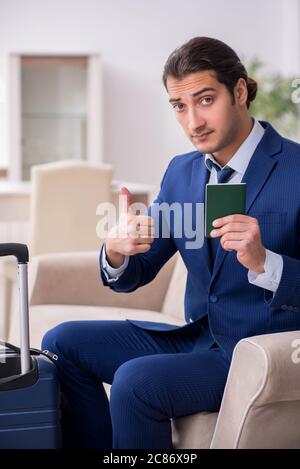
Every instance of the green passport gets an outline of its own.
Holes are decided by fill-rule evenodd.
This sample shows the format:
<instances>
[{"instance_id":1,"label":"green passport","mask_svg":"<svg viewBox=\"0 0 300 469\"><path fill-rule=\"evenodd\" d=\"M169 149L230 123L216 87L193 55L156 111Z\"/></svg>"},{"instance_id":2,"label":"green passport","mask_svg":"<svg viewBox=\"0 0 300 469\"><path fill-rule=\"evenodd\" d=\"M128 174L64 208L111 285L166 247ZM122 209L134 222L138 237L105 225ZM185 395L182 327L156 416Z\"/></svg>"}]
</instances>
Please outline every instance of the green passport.
<instances>
[{"instance_id":1,"label":"green passport","mask_svg":"<svg viewBox=\"0 0 300 469\"><path fill-rule=\"evenodd\" d=\"M221 183L217 184L206 184L205 207L205 236L210 238L210 233L213 228L212 223L215 219L232 214L245 214L246 204L246 183L231 184L229 183Z\"/></svg>"}]
</instances>

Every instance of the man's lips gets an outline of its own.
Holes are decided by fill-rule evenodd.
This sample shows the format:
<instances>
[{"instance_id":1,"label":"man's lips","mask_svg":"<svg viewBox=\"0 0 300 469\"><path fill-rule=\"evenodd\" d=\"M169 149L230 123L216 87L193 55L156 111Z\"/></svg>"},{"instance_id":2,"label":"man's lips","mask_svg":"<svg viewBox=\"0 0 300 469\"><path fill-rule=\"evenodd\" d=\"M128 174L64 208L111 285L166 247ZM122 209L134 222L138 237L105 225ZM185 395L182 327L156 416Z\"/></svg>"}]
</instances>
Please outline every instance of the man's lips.
<instances>
[{"instance_id":1,"label":"man's lips","mask_svg":"<svg viewBox=\"0 0 300 469\"><path fill-rule=\"evenodd\" d=\"M208 131L204 132L200 134L196 135L192 135L192 137L194 140L203 141L205 140L207 136L213 132L214 131Z\"/></svg>"},{"instance_id":2,"label":"man's lips","mask_svg":"<svg viewBox=\"0 0 300 469\"><path fill-rule=\"evenodd\" d=\"M192 138L201 138L207 135L208 135L214 131L207 131L200 134L194 135L192 135Z\"/></svg>"}]
</instances>

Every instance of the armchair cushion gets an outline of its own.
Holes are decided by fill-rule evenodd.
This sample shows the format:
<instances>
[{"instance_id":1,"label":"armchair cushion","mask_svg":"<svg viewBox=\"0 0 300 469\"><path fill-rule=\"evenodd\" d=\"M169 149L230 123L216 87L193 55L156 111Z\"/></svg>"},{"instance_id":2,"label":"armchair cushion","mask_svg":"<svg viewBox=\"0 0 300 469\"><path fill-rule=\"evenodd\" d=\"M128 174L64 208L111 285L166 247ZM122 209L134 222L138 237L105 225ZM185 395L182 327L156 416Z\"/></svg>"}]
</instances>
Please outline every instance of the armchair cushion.
<instances>
[{"instance_id":1,"label":"armchair cushion","mask_svg":"<svg viewBox=\"0 0 300 469\"><path fill-rule=\"evenodd\" d=\"M109 307L57 304L59 305L39 305L30 307L30 343L32 347L40 348L43 335L51 328L58 324L66 321L81 320L122 320L129 319L162 322L168 322L171 324L181 325L180 321L171 316L163 315L159 312L155 312L150 310L134 309L119 307ZM14 344L19 345L19 338L18 317L13 319L12 323L18 327L12 327L9 336L9 341Z\"/></svg>"},{"instance_id":2,"label":"armchair cushion","mask_svg":"<svg viewBox=\"0 0 300 469\"><path fill-rule=\"evenodd\" d=\"M175 262L175 258L170 259L152 282L136 291L129 293L117 293L102 285L99 269L99 252L86 252L62 253L37 256L31 259L29 267L29 299L30 305L55 304L65 304L99 306L112 306L116 307L142 309L146 306L148 310L161 311L164 299L173 270ZM183 322L183 313L181 317Z\"/></svg>"},{"instance_id":3,"label":"armchair cushion","mask_svg":"<svg viewBox=\"0 0 300 469\"><path fill-rule=\"evenodd\" d=\"M218 415L218 412L208 412L204 411L191 415L173 419L172 422L172 440L174 448L183 449L209 449L214 432Z\"/></svg>"}]
</instances>

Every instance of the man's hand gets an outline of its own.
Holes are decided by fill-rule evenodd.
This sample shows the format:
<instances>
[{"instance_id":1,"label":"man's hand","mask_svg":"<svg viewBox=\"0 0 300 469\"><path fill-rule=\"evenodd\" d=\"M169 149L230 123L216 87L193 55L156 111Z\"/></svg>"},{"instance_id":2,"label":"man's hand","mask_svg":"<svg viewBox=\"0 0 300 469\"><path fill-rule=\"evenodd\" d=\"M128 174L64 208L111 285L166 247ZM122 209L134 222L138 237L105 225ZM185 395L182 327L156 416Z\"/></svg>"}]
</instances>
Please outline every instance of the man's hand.
<instances>
[{"instance_id":1,"label":"man's hand","mask_svg":"<svg viewBox=\"0 0 300 469\"><path fill-rule=\"evenodd\" d=\"M223 248L228 251L237 250L237 259L243 266L259 274L264 272L264 266L266 255L265 249L261 242L260 230L258 222L255 218L249 216L236 214L238 215L230 215L214 220L213 225L215 229L210 232L212 237L221 237L220 242Z\"/></svg>"},{"instance_id":2,"label":"man's hand","mask_svg":"<svg viewBox=\"0 0 300 469\"><path fill-rule=\"evenodd\" d=\"M154 221L152 217L139 215L135 215L130 209L131 201L131 195L126 187L122 187L120 191L122 202L122 206L120 216L117 224L111 229L106 238L105 245L107 259L110 265L115 268L120 267L123 263L126 255L134 255L138 253L143 253L149 250L154 239Z\"/></svg>"}]
</instances>

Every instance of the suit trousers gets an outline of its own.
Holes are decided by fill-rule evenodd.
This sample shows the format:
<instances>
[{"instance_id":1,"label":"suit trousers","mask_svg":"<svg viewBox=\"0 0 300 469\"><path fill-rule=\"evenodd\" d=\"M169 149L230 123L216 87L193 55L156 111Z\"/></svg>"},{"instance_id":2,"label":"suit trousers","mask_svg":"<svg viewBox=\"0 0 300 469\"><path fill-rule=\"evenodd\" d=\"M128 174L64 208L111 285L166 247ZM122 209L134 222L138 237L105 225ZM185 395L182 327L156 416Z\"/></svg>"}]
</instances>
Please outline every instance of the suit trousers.
<instances>
[{"instance_id":1,"label":"suit trousers","mask_svg":"<svg viewBox=\"0 0 300 469\"><path fill-rule=\"evenodd\" d=\"M168 331L151 331L140 328L125 320L91 320L87 321L71 321L60 324L46 333L42 342L42 350L49 350L57 355L57 366L63 399L61 414L62 436L62 447L67 448L96 448L101 449L122 448L172 448L171 419L205 411L215 412L219 410L230 365L230 361L216 343L205 347L201 338L201 328L183 334L176 330ZM103 386L103 382L111 384L109 400Z\"/></svg>"}]
</instances>

